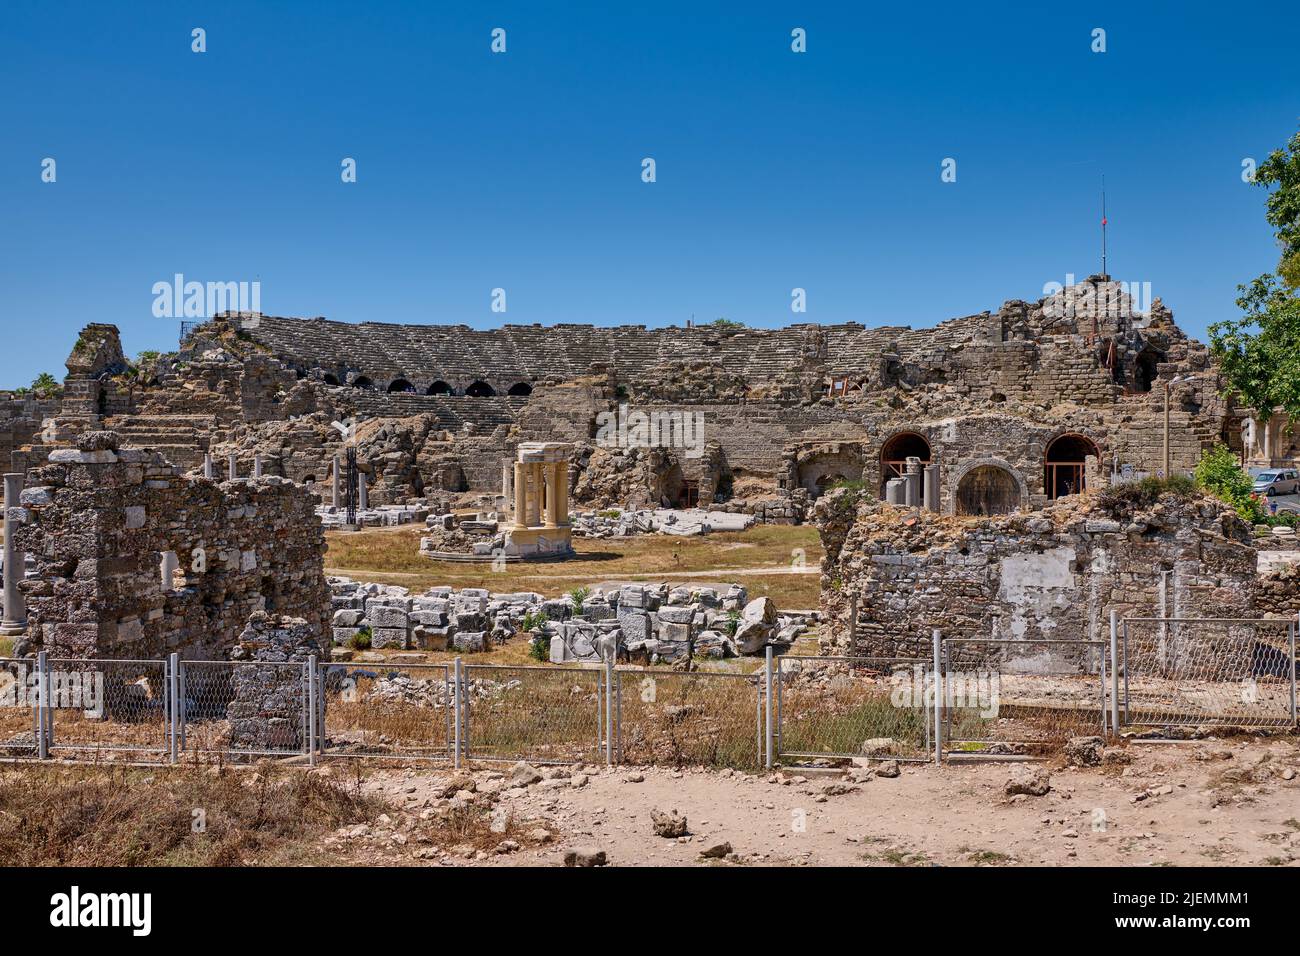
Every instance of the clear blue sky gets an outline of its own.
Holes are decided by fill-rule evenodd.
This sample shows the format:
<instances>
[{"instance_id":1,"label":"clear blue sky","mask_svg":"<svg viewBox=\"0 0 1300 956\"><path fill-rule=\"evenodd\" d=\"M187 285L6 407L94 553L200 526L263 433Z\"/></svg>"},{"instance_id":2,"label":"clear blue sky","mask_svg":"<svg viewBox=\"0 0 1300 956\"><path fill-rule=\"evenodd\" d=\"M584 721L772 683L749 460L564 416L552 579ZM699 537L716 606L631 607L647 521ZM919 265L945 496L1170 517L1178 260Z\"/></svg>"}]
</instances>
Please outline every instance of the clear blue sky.
<instances>
[{"instance_id":1,"label":"clear blue sky","mask_svg":"<svg viewBox=\"0 0 1300 956\"><path fill-rule=\"evenodd\" d=\"M5 0L0 38L0 275L3 285L0 385L26 384L40 370L58 374L82 323L119 324L129 353L174 347L178 322L153 318L151 286L180 272L197 281L260 280L265 313L398 322L667 324L724 317L766 327L801 321L923 325L1041 295L1043 283L1098 269L1099 181L1104 171L1109 192L1111 275L1149 283L1193 335L1234 310L1235 286L1273 267L1277 257L1263 214L1264 191L1241 182L1241 162L1285 143L1300 118L1300 7L1189 3L915 4L618 4L47 2ZM808 314L790 313L791 288L807 289ZM492 28L507 29L507 54L489 52ZM790 52L791 28L806 28L808 53ZM358 183L340 182L342 158L357 159ZM42 158L57 159L57 183L40 182ZM207 53L191 53L191 28L207 30ZM508 313L490 312L492 288L506 289ZM1090 52L1092 28L1107 30L1107 53ZM641 159L655 158L658 182L641 182ZM943 158L957 159L957 182L940 182Z\"/></svg>"}]
</instances>

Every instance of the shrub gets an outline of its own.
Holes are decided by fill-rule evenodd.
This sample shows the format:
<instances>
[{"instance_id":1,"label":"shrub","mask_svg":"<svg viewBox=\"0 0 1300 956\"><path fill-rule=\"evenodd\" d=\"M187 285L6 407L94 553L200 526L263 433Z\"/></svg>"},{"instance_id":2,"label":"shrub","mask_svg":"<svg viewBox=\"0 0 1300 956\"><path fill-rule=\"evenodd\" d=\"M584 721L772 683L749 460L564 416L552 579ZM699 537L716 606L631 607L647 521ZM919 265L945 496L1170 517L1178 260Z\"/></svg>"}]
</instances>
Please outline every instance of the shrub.
<instances>
[{"instance_id":1,"label":"shrub","mask_svg":"<svg viewBox=\"0 0 1300 956\"><path fill-rule=\"evenodd\" d=\"M1234 453L1221 443L1204 452L1196 470L1196 479L1202 488L1232 506L1238 515L1252 524L1271 523L1266 507L1252 494L1253 480L1240 466Z\"/></svg>"},{"instance_id":2,"label":"shrub","mask_svg":"<svg viewBox=\"0 0 1300 956\"><path fill-rule=\"evenodd\" d=\"M370 627L368 626L362 628L354 635L349 640L349 646L355 650L367 650L371 648L372 644L372 632Z\"/></svg>"},{"instance_id":3,"label":"shrub","mask_svg":"<svg viewBox=\"0 0 1300 956\"><path fill-rule=\"evenodd\" d=\"M1198 491L1197 483L1193 479L1182 476L1163 478L1149 476L1139 480L1114 484L1105 489L1098 498L1098 503L1101 508L1112 513L1127 512L1151 506L1164 494L1172 494L1179 498L1188 499L1195 497Z\"/></svg>"},{"instance_id":4,"label":"shrub","mask_svg":"<svg viewBox=\"0 0 1300 956\"><path fill-rule=\"evenodd\" d=\"M575 616L580 616L583 612L583 606L584 602L590 595L590 588L584 586L580 586L571 590L568 595L573 608L573 612Z\"/></svg>"},{"instance_id":5,"label":"shrub","mask_svg":"<svg viewBox=\"0 0 1300 956\"><path fill-rule=\"evenodd\" d=\"M539 662L544 663L548 662L550 658L550 640L543 632L539 632L534 635L530 642L529 653L531 657Z\"/></svg>"}]
</instances>

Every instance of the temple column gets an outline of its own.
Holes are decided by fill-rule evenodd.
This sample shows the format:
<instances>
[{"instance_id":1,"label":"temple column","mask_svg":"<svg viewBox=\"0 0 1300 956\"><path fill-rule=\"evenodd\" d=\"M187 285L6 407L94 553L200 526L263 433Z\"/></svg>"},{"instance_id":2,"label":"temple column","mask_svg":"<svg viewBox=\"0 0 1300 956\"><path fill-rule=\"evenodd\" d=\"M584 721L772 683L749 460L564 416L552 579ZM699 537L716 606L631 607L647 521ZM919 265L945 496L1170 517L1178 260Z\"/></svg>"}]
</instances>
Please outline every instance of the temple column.
<instances>
[{"instance_id":1,"label":"temple column","mask_svg":"<svg viewBox=\"0 0 1300 956\"><path fill-rule=\"evenodd\" d=\"M545 502L545 527L550 528L558 528L559 509L558 474L554 462L545 462L540 466L546 491Z\"/></svg>"},{"instance_id":2,"label":"temple column","mask_svg":"<svg viewBox=\"0 0 1300 956\"><path fill-rule=\"evenodd\" d=\"M514 509L514 526L519 527L525 527L527 516L527 486L526 465L521 462L514 463L513 487Z\"/></svg>"},{"instance_id":3,"label":"temple column","mask_svg":"<svg viewBox=\"0 0 1300 956\"><path fill-rule=\"evenodd\" d=\"M569 525L569 515L568 462L560 461L554 464L555 482L556 512L556 524L563 527Z\"/></svg>"},{"instance_id":4,"label":"temple column","mask_svg":"<svg viewBox=\"0 0 1300 956\"><path fill-rule=\"evenodd\" d=\"M528 485L529 483L527 527L537 527L541 525L542 478L540 462L527 462Z\"/></svg>"},{"instance_id":5,"label":"temple column","mask_svg":"<svg viewBox=\"0 0 1300 956\"><path fill-rule=\"evenodd\" d=\"M341 486L340 463L340 457L336 454L333 458L332 479L332 506L336 508L341 507Z\"/></svg>"}]
</instances>

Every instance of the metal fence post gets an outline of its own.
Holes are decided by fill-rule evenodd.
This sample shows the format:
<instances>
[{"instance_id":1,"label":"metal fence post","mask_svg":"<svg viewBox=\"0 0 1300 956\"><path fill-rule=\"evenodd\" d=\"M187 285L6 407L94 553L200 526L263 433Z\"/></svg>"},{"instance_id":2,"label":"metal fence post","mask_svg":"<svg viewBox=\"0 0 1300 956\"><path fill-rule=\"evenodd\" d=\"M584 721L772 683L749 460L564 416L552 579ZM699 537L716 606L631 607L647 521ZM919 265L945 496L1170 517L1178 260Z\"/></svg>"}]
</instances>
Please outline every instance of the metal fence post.
<instances>
[{"instance_id":1,"label":"metal fence post","mask_svg":"<svg viewBox=\"0 0 1300 956\"><path fill-rule=\"evenodd\" d=\"M933 663L934 715L935 730L934 739L934 757L936 765L942 765L943 734L942 729L943 679L941 667L941 634L938 628L932 630Z\"/></svg>"},{"instance_id":2,"label":"metal fence post","mask_svg":"<svg viewBox=\"0 0 1300 956\"><path fill-rule=\"evenodd\" d=\"M1110 720L1112 736L1118 736L1120 731L1119 726L1119 694L1120 686L1119 682L1118 657L1118 613L1117 609L1112 608L1110 612L1110 630L1109 643L1110 665Z\"/></svg>"},{"instance_id":3,"label":"metal fence post","mask_svg":"<svg viewBox=\"0 0 1300 956\"><path fill-rule=\"evenodd\" d=\"M614 699L613 686L615 678L615 662L613 653L607 653L605 664L605 737L606 765L612 765L614 753L613 739L614 727Z\"/></svg>"},{"instance_id":4,"label":"metal fence post","mask_svg":"<svg viewBox=\"0 0 1300 956\"><path fill-rule=\"evenodd\" d=\"M314 766L316 762L317 710L318 688L317 684L318 664L318 657L314 655L309 655L307 667L307 701L308 723L307 744L308 766Z\"/></svg>"},{"instance_id":5,"label":"metal fence post","mask_svg":"<svg viewBox=\"0 0 1300 956\"><path fill-rule=\"evenodd\" d=\"M48 715L49 703L48 699L49 687L47 669L47 652L39 651L37 655L37 680L36 684L37 694L37 707L35 713L34 728L38 758L43 760L49 757L49 722Z\"/></svg>"},{"instance_id":6,"label":"metal fence post","mask_svg":"<svg viewBox=\"0 0 1300 956\"><path fill-rule=\"evenodd\" d=\"M173 652L168 655L166 679L168 706L169 763L175 764L178 758L179 742L179 713L180 709L179 694L179 652Z\"/></svg>"},{"instance_id":7,"label":"metal fence post","mask_svg":"<svg viewBox=\"0 0 1300 956\"><path fill-rule=\"evenodd\" d=\"M453 743L453 767L458 769L461 765L462 745L462 715L461 711L462 699L462 661L460 657L455 657L453 665L454 678L453 683L454 730Z\"/></svg>"},{"instance_id":8,"label":"metal fence post","mask_svg":"<svg viewBox=\"0 0 1300 956\"><path fill-rule=\"evenodd\" d=\"M186 706L186 702L188 695L185 662L179 659L178 664L177 684L178 688L178 712L177 723L179 739L179 750L185 750L187 742L187 728L188 714Z\"/></svg>"},{"instance_id":9,"label":"metal fence post","mask_svg":"<svg viewBox=\"0 0 1300 956\"><path fill-rule=\"evenodd\" d=\"M774 722L773 705L773 648L769 643L765 650L764 737L765 745L765 767L770 770L774 763L774 750L773 727Z\"/></svg>"},{"instance_id":10,"label":"metal fence post","mask_svg":"<svg viewBox=\"0 0 1300 956\"><path fill-rule=\"evenodd\" d=\"M1290 688L1290 708L1293 727L1297 725L1297 687L1296 648L1298 623L1300 619L1300 614L1298 614L1298 622L1293 622L1288 629L1289 633Z\"/></svg>"}]
</instances>

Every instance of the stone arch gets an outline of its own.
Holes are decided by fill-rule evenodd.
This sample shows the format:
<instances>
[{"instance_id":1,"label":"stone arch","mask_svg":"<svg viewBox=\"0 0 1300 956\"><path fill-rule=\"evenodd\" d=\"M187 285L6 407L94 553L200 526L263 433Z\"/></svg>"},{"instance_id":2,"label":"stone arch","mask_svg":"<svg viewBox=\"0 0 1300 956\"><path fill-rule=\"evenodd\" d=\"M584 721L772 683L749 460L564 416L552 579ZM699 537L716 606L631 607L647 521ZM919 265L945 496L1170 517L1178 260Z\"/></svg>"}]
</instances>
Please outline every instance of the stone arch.
<instances>
[{"instance_id":1,"label":"stone arch","mask_svg":"<svg viewBox=\"0 0 1300 956\"><path fill-rule=\"evenodd\" d=\"M442 380L437 380L428 386L425 392L426 395L451 395L453 391L452 387L446 382Z\"/></svg>"},{"instance_id":2,"label":"stone arch","mask_svg":"<svg viewBox=\"0 0 1300 956\"><path fill-rule=\"evenodd\" d=\"M954 515L993 515L1013 512L1028 501L1028 489L1025 480L1011 464L1000 458L986 457L971 462L962 467L954 477L952 497L949 506L949 512Z\"/></svg>"},{"instance_id":3,"label":"stone arch","mask_svg":"<svg viewBox=\"0 0 1300 956\"><path fill-rule=\"evenodd\" d=\"M403 378L393 379L386 389L387 393L415 393L415 387L407 380Z\"/></svg>"},{"instance_id":4,"label":"stone arch","mask_svg":"<svg viewBox=\"0 0 1300 956\"><path fill-rule=\"evenodd\" d=\"M320 377L323 383L330 386L339 386L340 384L339 379L333 373L325 373Z\"/></svg>"},{"instance_id":5,"label":"stone arch","mask_svg":"<svg viewBox=\"0 0 1300 956\"><path fill-rule=\"evenodd\" d=\"M476 380L466 388L464 394L470 397L488 397L495 396L496 392L491 385L482 380Z\"/></svg>"},{"instance_id":6,"label":"stone arch","mask_svg":"<svg viewBox=\"0 0 1300 956\"><path fill-rule=\"evenodd\" d=\"M918 457L923 465L930 464L933 458L931 447L927 438L918 431L905 430L894 433L881 446L880 465L879 496L883 499L887 482L893 478L902 476L905 472L906 458L911 457Z\"/></svg>"},{"instance_id":7,"label":"stone arch","mask_svg":"<svg viewBox=\"0 0 1300 956\"><path fill-rule=\"evenodd\" d=\"M353 379L351 383L352 387L359 389L372 390L375 388L373 382L368 376L360 375Z\"/></svg>"},{"instance_id":8,"label":"stone arch","mask_svg":"<svg viewBox=\"0 0 1300 956\"><path fill-rule=\"evenodd\" d=\"M854 445L833 445L808 452L800 456L797 465L797 479L799 486L803 488L814 498L820 497L836 482L861 479L864 467L862 447Z\"/></svg>"},{"instance_id":9,"label":"stone arch","mask_svg":"<svg viewBox=\"0 0 1300 956\"><path fill-rule=\"evenodd\" d=\"M507 392L508 396L529 396L533 390L532 385L526 382L519 382L510 386Z\"/></svg>"},{"instance_id":10,"label":"stone arch","mask_svg":"<svg viewBox=\"0 0 1300 956\"><path fill-rule=\"evenodd\" d=\"M1044 453L1044 491L1049 499L1081 493L1085 486L1085 460L1090 455L1100 460L1100 452L1096 442L1084 435L1072 432L1065 432L1054 437L1048 444Z\"/></svg>"}]
</instances>

